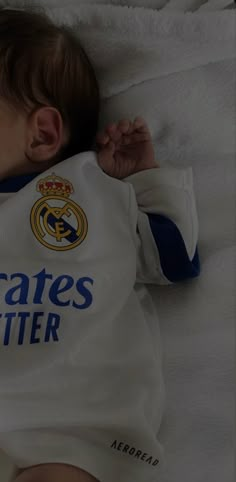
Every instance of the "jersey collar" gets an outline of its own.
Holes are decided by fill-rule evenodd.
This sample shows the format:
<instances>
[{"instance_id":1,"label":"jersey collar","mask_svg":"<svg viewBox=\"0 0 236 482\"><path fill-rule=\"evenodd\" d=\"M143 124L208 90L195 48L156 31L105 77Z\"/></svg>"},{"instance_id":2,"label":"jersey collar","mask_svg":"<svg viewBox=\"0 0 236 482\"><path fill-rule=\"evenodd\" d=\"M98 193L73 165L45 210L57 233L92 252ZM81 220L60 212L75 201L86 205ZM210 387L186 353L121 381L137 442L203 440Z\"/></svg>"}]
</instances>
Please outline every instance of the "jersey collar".
<instances>
[{"instance_id":1,"label":"jersey collar","mask_svg":"<svg viewBox=\"0 0 236 482\"><path fill-rule=\"evenodd\" d=\"M32 173L34 174L22 175L18 176L9 178L0 182L0 193L12 193L17 192L24 187L36 177L40 174L38 173Z\"/></svg>"}]
</instances>

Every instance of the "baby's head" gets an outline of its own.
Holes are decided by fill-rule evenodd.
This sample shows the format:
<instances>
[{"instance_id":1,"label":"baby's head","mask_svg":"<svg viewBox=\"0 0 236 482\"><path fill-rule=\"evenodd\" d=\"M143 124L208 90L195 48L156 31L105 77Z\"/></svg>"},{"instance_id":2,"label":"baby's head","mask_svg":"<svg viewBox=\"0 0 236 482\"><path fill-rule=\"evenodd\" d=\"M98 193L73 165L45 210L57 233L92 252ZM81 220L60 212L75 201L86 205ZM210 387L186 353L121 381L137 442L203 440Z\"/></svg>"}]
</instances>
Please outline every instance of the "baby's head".
<instances>
[{"instance_id":1,"label":"baby's head","mask_svg":"<svg viewBox=\"0 0 236 482\"><path fill-rule=\"evenodd\" d=\"M57 26L50 20L42 10L31 9L17 10L4 9L0 8L0 180L11 176L33 172L42 172L57 163L78 153L93 149L98 123L100 102L98 82L92 66L78 39L71 28L63 25Z\"/></svg>"},{"instance_id":2,"label":"baby's head","mask_svg":"<svg viewBox=\"0 0 236 482\"><path fill-rule=\"evenodd\" d=\"M95 74L87 56L73 32L67 26L55 26L44 13L28 9L23 11L2 9L0 6L0 181L11 176L33 172L41 172L61 161L78 153L92 149L98 125L100 99L99 98L99 89ZM62 464L46 464L21 471L15 480L21 482L98 482L95 478L78 468Z\"/></svg>"}]
</instances>

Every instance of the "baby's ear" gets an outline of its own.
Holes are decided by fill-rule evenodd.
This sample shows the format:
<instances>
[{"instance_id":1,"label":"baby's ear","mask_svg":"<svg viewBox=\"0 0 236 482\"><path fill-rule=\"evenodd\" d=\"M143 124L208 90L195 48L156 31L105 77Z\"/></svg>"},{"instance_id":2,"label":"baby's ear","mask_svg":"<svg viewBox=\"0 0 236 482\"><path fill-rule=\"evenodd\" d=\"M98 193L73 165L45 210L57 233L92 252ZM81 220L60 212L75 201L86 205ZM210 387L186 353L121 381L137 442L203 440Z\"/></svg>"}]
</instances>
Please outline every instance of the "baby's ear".
<instances>
[{"instance_id":1,"label":"baby's ear","mask_svg":"<svg viewBox=\"0 0 236 482\"><path fill-rule=\"evenodd\" d=\"M56 157L61 148L65 143L65 137L62 117L59 111L52 107L41 107L31 113L28 120L28 124L26 152L27 156L34 162L42 162L49 161Z\"/></svg>"}]
</instances>

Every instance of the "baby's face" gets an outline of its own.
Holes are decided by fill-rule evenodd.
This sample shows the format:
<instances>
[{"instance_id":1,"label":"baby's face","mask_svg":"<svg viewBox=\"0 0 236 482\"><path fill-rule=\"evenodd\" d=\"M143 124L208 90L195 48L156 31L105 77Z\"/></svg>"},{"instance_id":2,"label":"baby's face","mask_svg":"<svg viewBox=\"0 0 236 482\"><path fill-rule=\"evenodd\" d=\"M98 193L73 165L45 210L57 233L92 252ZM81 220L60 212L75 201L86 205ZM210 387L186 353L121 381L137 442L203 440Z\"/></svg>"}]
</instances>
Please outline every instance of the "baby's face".
<instances>
[{"instance_id":1,"label":"baby's face","mask_svg":"<svg viewBox=\"0 0 236 482\"><path fill-rule=\"evenodd\" d=\"M9 107L7 103L0 99L0 181L7 177L13 176L18 174L18 168L25 159L24 151L26 136L26 118L24 114L21 115L11 108Z\"/></svg>"}]
</instances>

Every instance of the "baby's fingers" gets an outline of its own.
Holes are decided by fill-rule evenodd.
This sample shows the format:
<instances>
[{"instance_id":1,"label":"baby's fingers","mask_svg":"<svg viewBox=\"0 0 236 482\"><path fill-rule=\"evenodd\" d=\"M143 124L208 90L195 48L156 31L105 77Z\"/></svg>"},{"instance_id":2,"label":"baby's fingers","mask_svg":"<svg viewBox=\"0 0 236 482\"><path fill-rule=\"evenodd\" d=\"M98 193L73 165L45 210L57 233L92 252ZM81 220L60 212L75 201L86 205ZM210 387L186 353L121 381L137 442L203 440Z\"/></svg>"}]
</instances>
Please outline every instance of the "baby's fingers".
<instances>
[{"instance_id":1,"label":"baby's fingers","mask_svg":"<svg viewBox=\"0 0 236 482\"><path fill-rule=\"evenodd\" d=\"M132 122L131 122L128 120L121 120L118 125L118 128L123 135L127 135L131 133L134 130Z\"/></svg>"},{"instance_id":2,"label":"baby's fingers","mask_svg":"<svg viewBox=\"0 0 236 482\"><path fill-rule=\"evenodd\" d=\"M137 117L134 121L134 129L138 131L139 132L148 133L150 136L150 131L148 126L144 119L141 117Z\"/></svg>"},{"instance_id":3,"label":"baby's fingers","mask_svg":"<svg viewBox=\"0 0 236 482\"><path fill-rule=\"evenodd\" d=\"M132 134L124 136L123 136L121 144L126 146L132 144L136 144L149 141L150 140L150 136L149 133L143 132L145 133L140 132L140 133L136 131Z\"/></svg>"}]
</instances>

